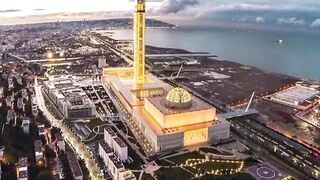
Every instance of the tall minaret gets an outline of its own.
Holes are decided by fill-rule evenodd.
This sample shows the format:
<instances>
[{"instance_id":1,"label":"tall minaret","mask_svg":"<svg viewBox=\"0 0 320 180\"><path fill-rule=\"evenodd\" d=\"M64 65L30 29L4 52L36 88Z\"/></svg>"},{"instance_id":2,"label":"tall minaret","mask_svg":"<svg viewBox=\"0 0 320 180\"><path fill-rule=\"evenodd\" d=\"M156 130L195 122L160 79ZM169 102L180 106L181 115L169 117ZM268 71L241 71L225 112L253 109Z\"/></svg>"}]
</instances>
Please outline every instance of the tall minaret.
<instances>
[{"instance_id":1,"label":"tall minaret","mask_svg":"<svg viewBox=\"0 0 320 180\"><path fill-rule=\"evenodd\" d=\"M134 80L136 85L143 85L145 81L145 28L145 0L136 0L136 6L134 18Z\"/></svg>"}]
</instances>

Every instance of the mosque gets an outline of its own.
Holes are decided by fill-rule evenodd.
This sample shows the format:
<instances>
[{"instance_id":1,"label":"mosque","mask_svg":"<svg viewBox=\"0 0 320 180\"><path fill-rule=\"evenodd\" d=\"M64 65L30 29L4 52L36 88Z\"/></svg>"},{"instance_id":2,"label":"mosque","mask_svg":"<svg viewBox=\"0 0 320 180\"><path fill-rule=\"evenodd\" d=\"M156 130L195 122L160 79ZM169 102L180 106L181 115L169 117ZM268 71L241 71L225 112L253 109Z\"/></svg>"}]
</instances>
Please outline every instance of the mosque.
<instances>
[{"instance_id":1,"label":"mosque","mask_svg":"<svg viewBox=\"0 0 320 180\"><path fill-rule=\"evenodd\" d=\"M200 99L192 95L186 90L180 87L175 88L159 79L150 73L145 73L145 0L137 0L134 22L134 66L122 68L105 68L103 71L103 78L113 96L118 99L122 106L131 116L131 118L134 123L134 127L139 129L140 134L134 134L137 136L143 136L142 140L138 138L144 144L148 144L149 149L155 152L160 152L178 149L199 144L208 143L214 143L229 138L230 130L230 125L228 121L216 118L216 109L212 106Z\"/></svg>"}]
</instances>

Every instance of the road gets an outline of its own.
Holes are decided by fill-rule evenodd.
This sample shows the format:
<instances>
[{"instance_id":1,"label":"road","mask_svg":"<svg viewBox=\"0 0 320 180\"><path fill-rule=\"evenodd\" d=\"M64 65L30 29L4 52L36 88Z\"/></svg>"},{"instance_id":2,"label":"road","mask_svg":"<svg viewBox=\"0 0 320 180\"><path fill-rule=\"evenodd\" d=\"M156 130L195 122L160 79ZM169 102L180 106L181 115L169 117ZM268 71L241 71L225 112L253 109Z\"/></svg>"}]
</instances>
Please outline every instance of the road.
<instances>
[{"instance_id":1,"label":"road","mask_svg":"<svg viewBox=\"0 0 320 180\"><path fill-rule=\"evenodd\" d=\"M15 58L25 62L27 62L27 60L16 55L9 53L8 55Z\"/></svg>"},{"instance_id":2,"label":"road","mask_svg":"<svg viewBox=\"0 0 320 180\"><path fill-rule=\"evenodd\" d=\"M37 101L39 108L43 113L46 118L48 119L52 126L54 126L61 129L61 130L66 141L68 141L70 145L72 145L77 154L84 160L90 174L90 177L94 180L100 180L104 179L100 176L100 172L93 158L92 158L85 145L65 126L61 120L58 120L50 113L45 104L44 98L42 94L41 85L38 85L37 78L36 76L35 81L35 85L34 85Z\"/></svg>"}]
</instances>

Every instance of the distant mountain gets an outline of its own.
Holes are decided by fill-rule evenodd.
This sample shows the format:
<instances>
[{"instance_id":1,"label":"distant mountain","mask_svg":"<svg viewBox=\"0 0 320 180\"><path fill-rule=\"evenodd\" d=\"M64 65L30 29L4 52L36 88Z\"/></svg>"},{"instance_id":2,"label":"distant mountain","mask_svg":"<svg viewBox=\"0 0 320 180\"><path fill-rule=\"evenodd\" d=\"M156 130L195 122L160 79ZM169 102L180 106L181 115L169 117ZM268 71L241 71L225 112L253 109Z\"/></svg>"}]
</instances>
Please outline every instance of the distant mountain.
<instances>
[{"instance_id":1,"label":"distant mountain","mask_svg":"<svg viewBox=\"0 0 320 180\"><path fill-rule=\"evenodd\" d=\"M133 25L133 19L131 18L117 18L115 19L96 20L70 21L46 22L47 23L26 24L20 25L0 26L0 28L6 29L11 28L19 29L24 28L32 29L35 28L37 29L42 28L73 28L96 28L94 27L101 28L131 28ZM153 19L146 19L146 26L150 28L172 28L176 27L175 25L171 24L161 21Z\"/></svg>"}]
</instances>

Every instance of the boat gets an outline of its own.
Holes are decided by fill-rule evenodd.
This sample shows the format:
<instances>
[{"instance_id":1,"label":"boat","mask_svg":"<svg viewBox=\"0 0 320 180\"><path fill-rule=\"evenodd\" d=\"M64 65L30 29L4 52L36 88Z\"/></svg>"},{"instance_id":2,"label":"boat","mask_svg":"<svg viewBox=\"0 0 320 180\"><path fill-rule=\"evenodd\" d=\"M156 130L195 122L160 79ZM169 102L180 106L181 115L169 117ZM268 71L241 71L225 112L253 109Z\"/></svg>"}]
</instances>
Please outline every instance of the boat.
<instances>
[{"instance_id":1,"label":"boat","mask_svg":"<svg viewBox=\"0 0 320 180\"><path fill-rule=\"evenodd\" d=\"M280 39L276 41L278 44L282 44L284 42L282 41L284 40Z\"/></svg>"}]
</instances>

